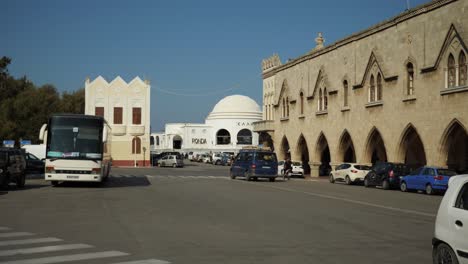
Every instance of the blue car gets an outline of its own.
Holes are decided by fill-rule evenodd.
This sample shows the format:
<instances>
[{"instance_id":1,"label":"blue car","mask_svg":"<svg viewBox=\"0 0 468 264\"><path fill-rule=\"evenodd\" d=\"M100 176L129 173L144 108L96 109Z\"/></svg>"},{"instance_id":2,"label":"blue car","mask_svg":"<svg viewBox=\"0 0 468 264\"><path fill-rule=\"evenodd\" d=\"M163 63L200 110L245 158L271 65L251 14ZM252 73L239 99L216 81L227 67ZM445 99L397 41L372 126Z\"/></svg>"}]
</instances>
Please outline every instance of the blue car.
<instances>
[{"instance_id":1,"label":"blue car","mask_svg":"<svg viewBox=\"0 0 468 264\"><path fill-rule=\"evenodd\" d=\"M233 161L230 170L230 175L231 179L235 179L237 177L244 177L248 181L252 180L250 179L256 180L259 178L267 178L271 181L275 181L278 171L278 164L276 156L274 152L260 148L249 148L247 149L241 149L239 153Z\"/></svg>"},{"instance_id":2,"label":"blue car","mask_svg":"<svg viewBox=\"0 0 468 264\"><path fill-rule=\"evenodd\" d=\"M439 192L443 192L447 190L449 178L456 175L456 172L451 170L435 167L424 166L415 170L408 175L401 177L400 182L400 189L404 192L414 190L420 190L425 191L425 193L429 195L433 194L437 191Z\"/></svg>"}]
</instances>

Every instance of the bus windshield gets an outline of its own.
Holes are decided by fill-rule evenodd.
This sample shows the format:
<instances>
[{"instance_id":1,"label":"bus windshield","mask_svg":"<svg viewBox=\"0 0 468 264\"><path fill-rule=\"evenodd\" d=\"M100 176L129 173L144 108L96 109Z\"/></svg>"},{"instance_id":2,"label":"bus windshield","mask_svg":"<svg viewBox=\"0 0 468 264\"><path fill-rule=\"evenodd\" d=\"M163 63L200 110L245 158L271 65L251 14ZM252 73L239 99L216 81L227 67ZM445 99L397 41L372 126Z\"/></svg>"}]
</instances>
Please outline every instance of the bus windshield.
<instances>
[{"instance_id":1,"label":"bus windshield","mask_svg":"<svg viewBox=\"0 0 468 264\"><path fill-rule=\"evenodd\" d=\"M103 120L86 118L60 117L52 117L49 123L47 146L47 158L56 159L80 159L101 160L103 147L102 138L103 124Z\"/></svg>"}]
</instances>

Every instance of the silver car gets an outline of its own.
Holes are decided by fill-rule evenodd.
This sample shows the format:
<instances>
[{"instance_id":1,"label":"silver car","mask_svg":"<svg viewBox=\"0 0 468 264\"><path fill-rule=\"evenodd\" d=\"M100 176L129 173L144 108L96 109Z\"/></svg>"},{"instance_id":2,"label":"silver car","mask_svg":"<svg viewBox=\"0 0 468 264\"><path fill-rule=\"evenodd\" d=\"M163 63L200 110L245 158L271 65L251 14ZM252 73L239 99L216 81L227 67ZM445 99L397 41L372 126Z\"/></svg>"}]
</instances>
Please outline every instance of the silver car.
<instances>
[{"instance_id":1,"label":"silver car","mask_svg":"<svg viewBox=\"0 0 468 264\"><path fill-rule=\"evenodd\" d=\"M175 155L168 155L166 156L165 156L159 160L158 161L158 166L163 167L167 167L165 166L171 167L175 167L173 168L180 167L184 167L184 163L182 159L181 159Z\"/></svg>"}]
</instances>

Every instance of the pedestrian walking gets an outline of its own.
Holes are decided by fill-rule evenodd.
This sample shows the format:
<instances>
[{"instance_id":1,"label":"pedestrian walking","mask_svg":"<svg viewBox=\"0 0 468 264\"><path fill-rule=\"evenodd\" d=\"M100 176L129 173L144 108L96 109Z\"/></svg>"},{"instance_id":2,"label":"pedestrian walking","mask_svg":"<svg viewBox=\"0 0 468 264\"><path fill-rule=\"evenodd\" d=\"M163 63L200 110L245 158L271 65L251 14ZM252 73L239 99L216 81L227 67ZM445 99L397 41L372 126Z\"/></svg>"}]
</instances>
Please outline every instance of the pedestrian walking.
<instances>
[{"instance_id":1,"label":"pedestrian walking","mask_svg":"<svg viewBox=\"0 0 468 264\"><path fill-rule=\"evenodd\" d=\"M288 157L284 163L284 167L283 171L284 171L283 175L283 179L284 181L287 177L287 180L290 180L290 176L292 172L292 163L290 159Z\"/></svg>"}]
</instances>

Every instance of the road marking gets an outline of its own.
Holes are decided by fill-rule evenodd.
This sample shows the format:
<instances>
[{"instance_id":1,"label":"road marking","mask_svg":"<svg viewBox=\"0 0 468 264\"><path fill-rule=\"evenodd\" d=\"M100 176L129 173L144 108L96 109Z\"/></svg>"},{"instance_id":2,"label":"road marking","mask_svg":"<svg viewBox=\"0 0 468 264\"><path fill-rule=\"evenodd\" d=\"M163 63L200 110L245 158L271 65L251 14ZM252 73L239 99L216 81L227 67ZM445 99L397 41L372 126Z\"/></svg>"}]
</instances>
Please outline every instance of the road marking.
<instances>
[{"instance_id":1,"label":"road marking","mask_svg":"<svg viewBox=\"0 0 468 264\"><path fill-rule=\"evenodd\" d=\"M40 253L56 251L66 250L77 249L92 248L93 246L85 244L70 244L66 245L49 246L39 247L21 249L5 250L0 251L0 256L12 256L22 254L29 254Z\"/></svg>"},{"instance_id":2,"label":"road marking","mask_svg":"<svg viewBox=\"0 0 468 264\"><path fill-rule=\"evenodd\" d=\"M117 264L168 264L172 263L167 261L155 259L148 259L146 260L142 260L132 261L124 262L114 263Z\"/></svg>"},{"instance_id":3,"label":"road marking","mask_svg":"<svg viewBox=\"0 0 468 264\"><path fill-rule=\"evenodd\" d=\"M0 231L6 231L11 230L11 228L5 227L0 227Z\"/></svg>"},{"instance_id":4,"label":"road marking","mask_svg":"<svg viewBox=\"0 0 468 264\"><path fill-rule=\"evenodd\" d=\"M31 244L39 243L56 242L62 241L62 239L60 239L52 237L48 237L46 238L27 239L19 240L14 240L4 241L0 241L0 246L18 245Z\"/></svg>"},{"instance_id":5,"label":"road marking","mask_svg":"<svg viewBox=\"0 0 468 264\"><path fill-rule=\"evenodd\" d=\"M27 236L34 235L33 233L25 232L10 232L8 233L0 233L0 238L15 237L23 236Z\"/></svg>"},{"instance_id":6,"label":"road marking","mask_svg":"<svg viewBox=\"0 0 468 264\"><path fill-rule=\"evenodd\" d=\"M99 252L79 254L67 255L39 258L19 260L12 261L0 262L0 264L48 264L65 262L85 260L113 257L124 256L129 255L128 253L117 251L105 251L103 252Z\"/></svg>"},{"instance_id":7,"label":"road marking","mask_svg":"<svg viewBox=\"0 0 468 264\"><path fill-rule=\"evenodd\" d=\"M279 187L268 185L264 185L259 183L240 181L237 182L242 182L248 184L252 184L269 188L298 193L304 194L306 195L324 198L335 200L367 206L372 207L389 210L400 212L417 215L436 218L435 214L428 213L412 210L399 208L395 207L387 206L371 203L355 200L338 197L322 194L316 193L297 190L283 187Z\"/></svg>"}]
</instances>

